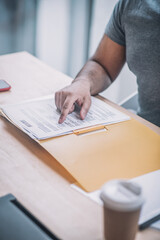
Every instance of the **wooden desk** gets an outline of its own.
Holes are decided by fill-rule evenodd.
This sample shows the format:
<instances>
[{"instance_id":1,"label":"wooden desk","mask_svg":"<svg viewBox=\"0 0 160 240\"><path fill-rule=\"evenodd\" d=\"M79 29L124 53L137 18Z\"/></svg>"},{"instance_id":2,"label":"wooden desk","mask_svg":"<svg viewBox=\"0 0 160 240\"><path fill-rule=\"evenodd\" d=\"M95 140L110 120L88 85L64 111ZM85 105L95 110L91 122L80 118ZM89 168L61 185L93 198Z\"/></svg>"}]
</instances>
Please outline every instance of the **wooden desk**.
<instances>
[{"instance_id":1,"label":"wooden desk","mask_svg":"<svg viewBox=\"0 0 160 240\"><path fill-rule=\"evenodd\" d=\"M13 126L4 119L0 117L0 196L10 193L14 195L41 221L52 231L58 236L63 239L75 240L84 240L103 239L103 214L102 207L98 205L70 187L70 184L75 181L70 175L53 157L34 141L22 132ZM4 79L10 83L12 87L11 91L0 93L0 105L21 101L27 99L39 97L50 94L60 88L70 83L71 79L47 66L26 52L0 56L0 79ZM138 233L136 239L139 240L156 240L160 239L160 234L157 230L148 229ZM135 118L147 125L155 131L160 133L160 129L152 124L148 123L137 116ZM118 108L123 109L112 103L110 103Z\"/></svg>"}]
</instances>

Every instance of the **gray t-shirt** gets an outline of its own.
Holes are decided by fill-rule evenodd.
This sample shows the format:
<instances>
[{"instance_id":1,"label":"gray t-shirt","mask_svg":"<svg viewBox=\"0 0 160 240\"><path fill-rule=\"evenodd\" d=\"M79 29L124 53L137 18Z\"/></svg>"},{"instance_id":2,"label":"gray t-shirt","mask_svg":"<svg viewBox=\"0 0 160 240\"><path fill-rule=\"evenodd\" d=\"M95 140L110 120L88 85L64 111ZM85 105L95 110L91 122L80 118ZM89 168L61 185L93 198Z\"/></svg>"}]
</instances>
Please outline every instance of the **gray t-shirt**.
<instances>
[{"instance_id":1,"label":"gray t-shirt","mask_svg":"<svg viewBox=\"0 0 160 240\"><path fill-rule=\"evenodd\" d=\"M116 5L113 12L105 32L110 39L117 43L126 47L126 60L128 64L130 70L135 74L137 78L139 97L139 105L140 107L138 113L140 116L157 125L160 126L160 0L120 0Z\"/></svg>"}]
</instances>

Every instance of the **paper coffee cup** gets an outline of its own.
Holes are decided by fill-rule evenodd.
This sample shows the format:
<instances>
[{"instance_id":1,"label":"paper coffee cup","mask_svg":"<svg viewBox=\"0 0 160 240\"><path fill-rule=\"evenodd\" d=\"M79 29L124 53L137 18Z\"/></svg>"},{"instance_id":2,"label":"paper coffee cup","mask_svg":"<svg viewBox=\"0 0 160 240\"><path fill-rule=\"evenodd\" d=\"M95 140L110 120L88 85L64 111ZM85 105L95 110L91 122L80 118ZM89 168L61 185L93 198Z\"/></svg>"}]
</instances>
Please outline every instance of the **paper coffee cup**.
<instances>
[{"instance_id":1,"label":"paper coffee cup","mask_svg":"<svg viewBox=\"0 0 160 240\"><path fill-rule=\"evenodd\" d=\"M144 201L141 188L139 185L123 180L112 180L105 184L102 189L100 197L103 201L104 205L104 234L106 240L133 240L135 237L137 231L139 215L140 215L140 211Z\"/></svg>"}]
</instances>

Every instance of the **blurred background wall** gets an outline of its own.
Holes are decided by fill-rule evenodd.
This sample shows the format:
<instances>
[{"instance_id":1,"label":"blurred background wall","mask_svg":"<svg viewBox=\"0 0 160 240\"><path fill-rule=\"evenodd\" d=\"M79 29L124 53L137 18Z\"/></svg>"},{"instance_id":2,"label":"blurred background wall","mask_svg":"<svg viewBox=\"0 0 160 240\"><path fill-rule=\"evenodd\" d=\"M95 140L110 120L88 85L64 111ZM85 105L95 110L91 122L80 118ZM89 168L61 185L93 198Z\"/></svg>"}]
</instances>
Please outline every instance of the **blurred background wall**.
<instances>
[{"instance_id":1,"label":"blurred background wall","mask_svg":"<svg viewBox=\"0 0 160 240\"><path fill-rule=\"evenodd\" d=\"M25 50L31 52L32 54L36 54L36 45L35 47L36 41L35 42L36 36L36 30L37 8L37 1L35 0L0 0L0 54L12 53L13 52Z\"/></svg>"},{"instance_id":2,"label":"blurred background wall","mask_svg":"<svg viewBox=\"0 0 160 240\"><path fill-rule=\"evenodd\" d=\"M28 51L54 68L74 78L77 73L86 61L94 52L101 38L104 33L105 27L109 19L115 4L118 0L37 0L0 0L0 54L5 54L20 51ZM117 80L105 91L101 94L104 96L117 103L120 103L125 98L136 90L137 87L135 77L129 70L127 66L125 66Z\"/></svg>"}]
</instances>

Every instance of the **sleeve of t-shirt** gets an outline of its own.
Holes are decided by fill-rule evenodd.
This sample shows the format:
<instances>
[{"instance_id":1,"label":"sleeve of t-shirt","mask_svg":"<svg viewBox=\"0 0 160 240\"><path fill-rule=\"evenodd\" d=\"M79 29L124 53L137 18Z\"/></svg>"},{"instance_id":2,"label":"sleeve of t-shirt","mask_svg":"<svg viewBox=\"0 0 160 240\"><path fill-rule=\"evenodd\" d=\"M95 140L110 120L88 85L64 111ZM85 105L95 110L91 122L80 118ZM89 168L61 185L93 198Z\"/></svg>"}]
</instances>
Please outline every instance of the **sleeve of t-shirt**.
<instances>
[{"instance_id":1,"label":"sleeve of t-shirt","mask_svg":"<svg viewBox=\"0 0 160 240\"><path fill-rule=\"evenodd\" d=\"M105 33L110 39L119 44L125 46L125 35L123 26L122 22L123 14L123 6L122 2L124 2L120 0L115 6L113 12L107 25L105 31Z\"/></svg>"}]
</instances>

